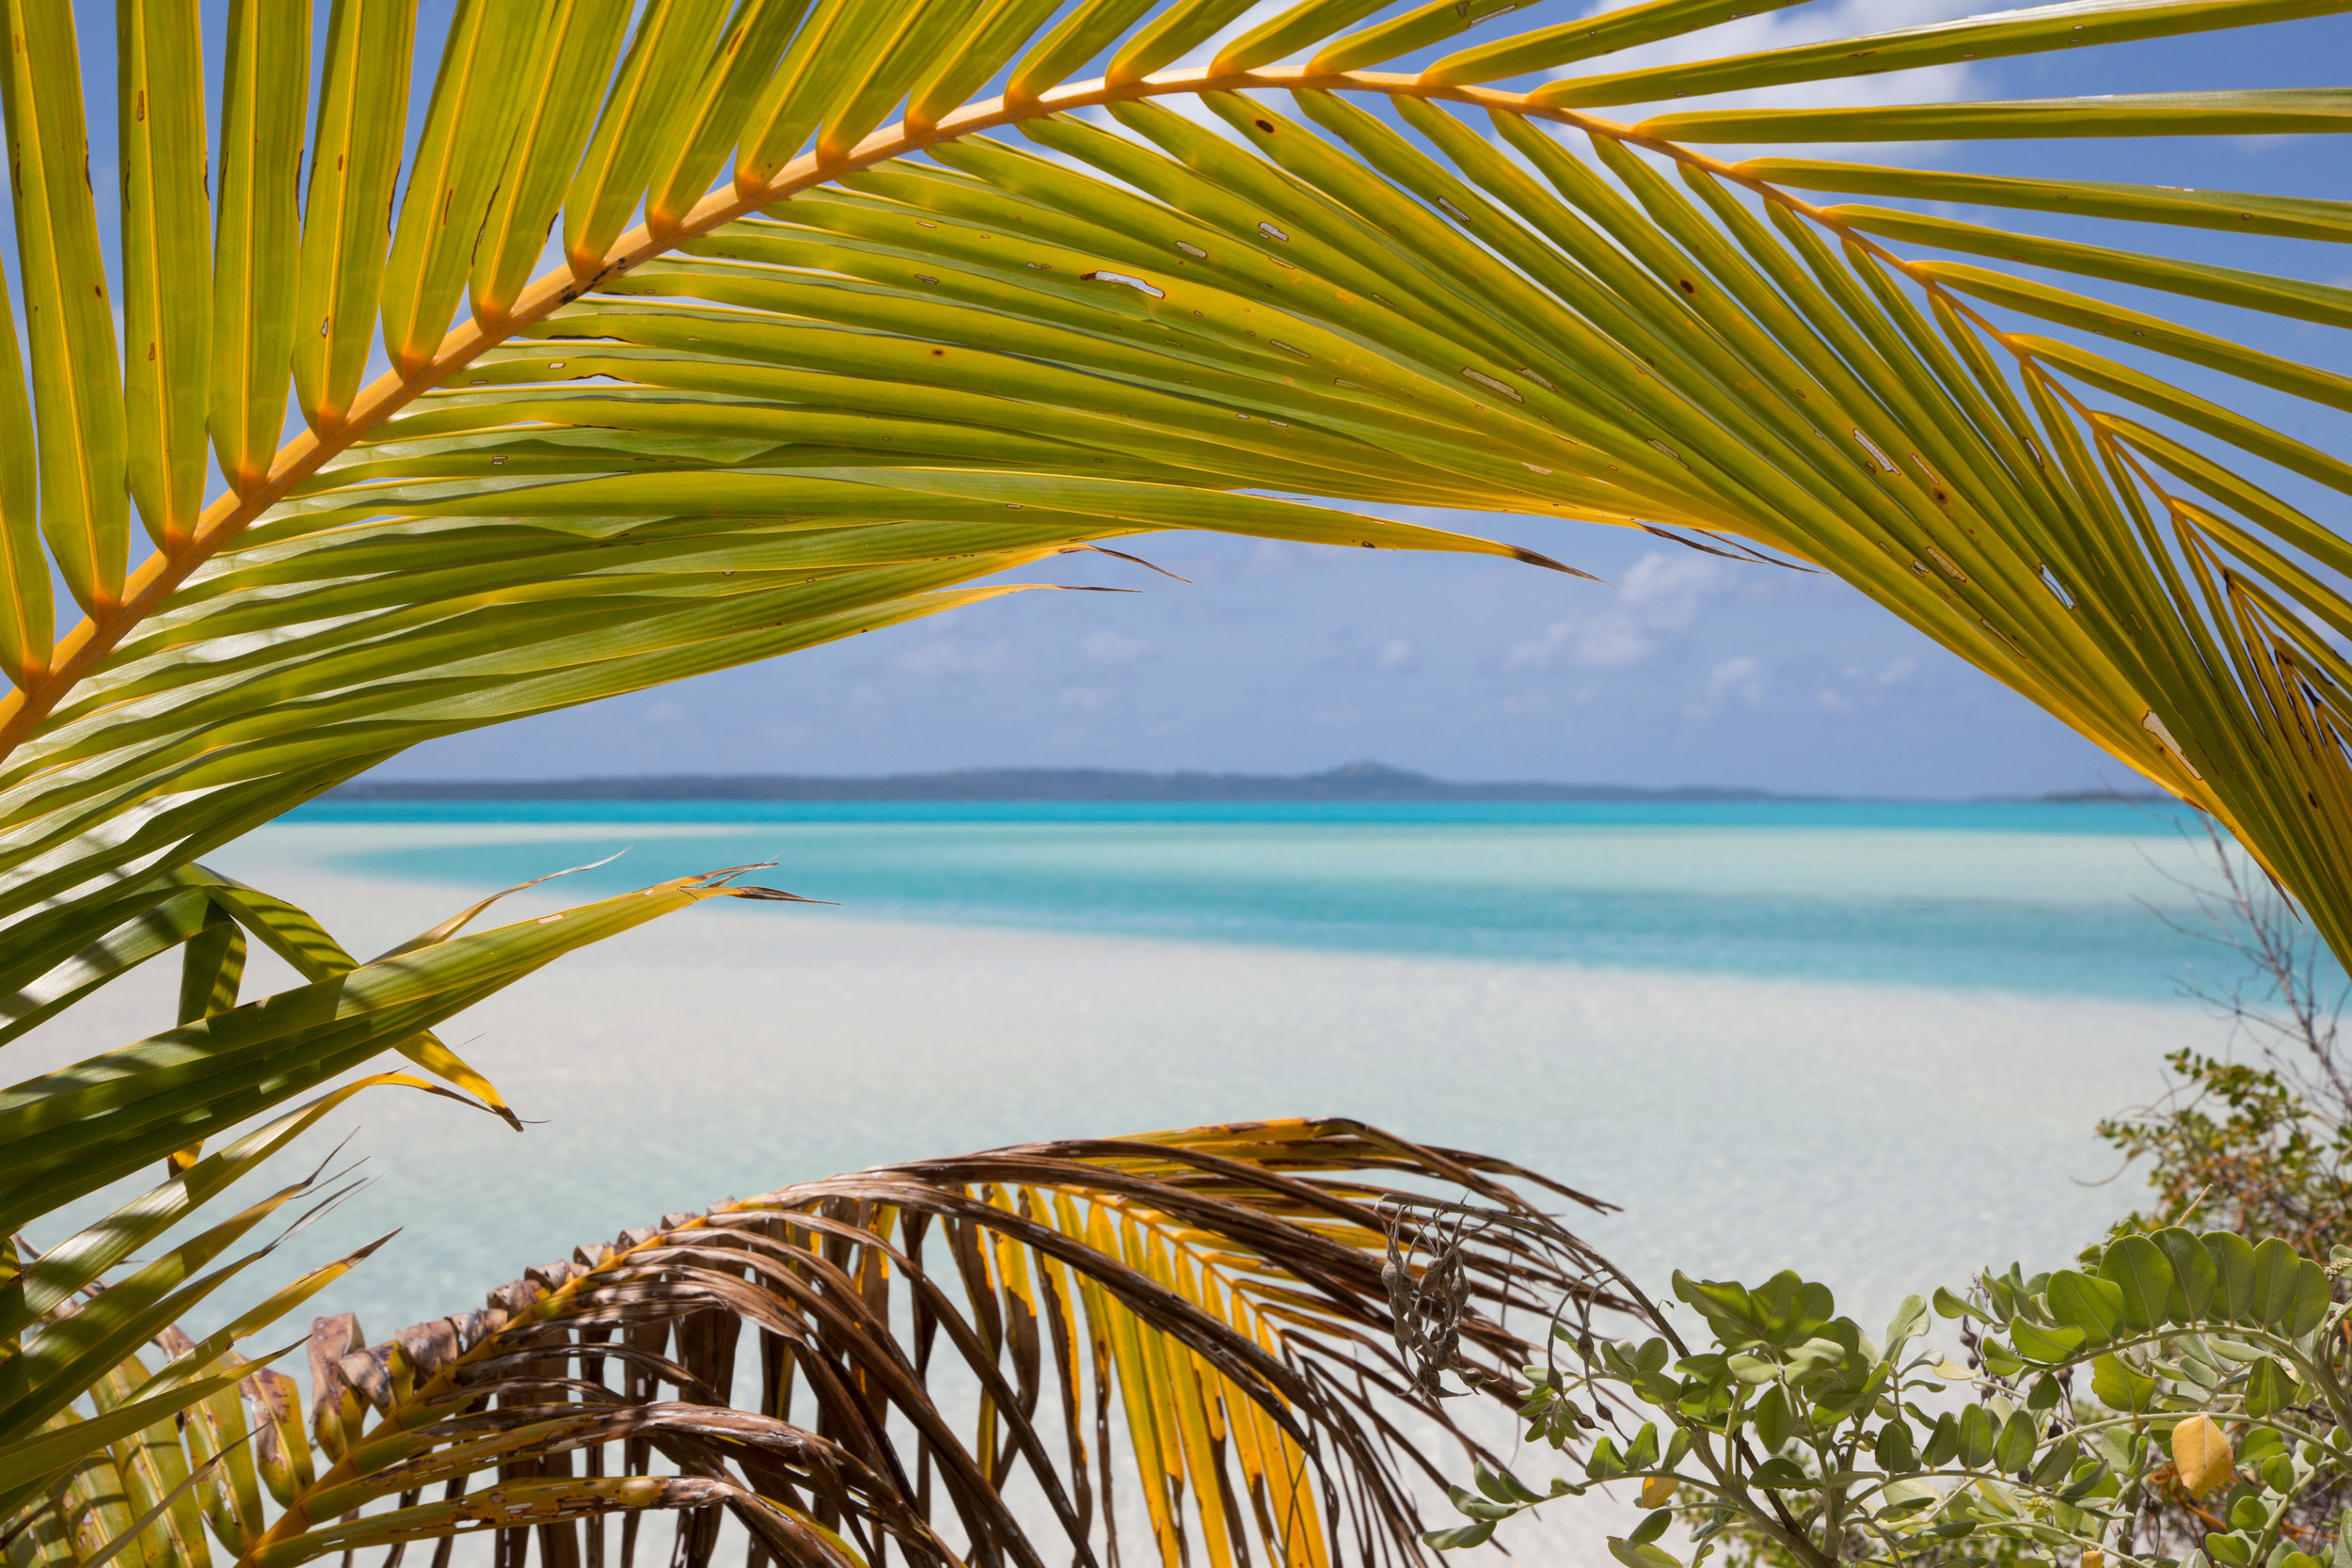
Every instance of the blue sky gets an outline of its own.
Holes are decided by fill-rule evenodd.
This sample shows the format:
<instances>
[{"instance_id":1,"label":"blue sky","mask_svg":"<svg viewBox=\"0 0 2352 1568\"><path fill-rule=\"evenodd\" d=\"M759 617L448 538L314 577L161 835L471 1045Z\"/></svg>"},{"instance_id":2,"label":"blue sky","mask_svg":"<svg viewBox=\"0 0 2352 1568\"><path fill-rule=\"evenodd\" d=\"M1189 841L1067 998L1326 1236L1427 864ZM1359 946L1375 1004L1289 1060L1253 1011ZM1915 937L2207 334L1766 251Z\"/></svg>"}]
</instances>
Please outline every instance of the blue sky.
<instances>
[{"instance_id":1,"label":"blue sky","mask_svg":"<svg viewBox=\"0 0 2352 1568\"><path fill-rule=\"evenodd\" d=\"M1828 578L1739 566L1615 530L1531 520L1466 518L1608 576L1611 589L1484 558L1410 556L1169 535L1129 546L1193 581L1180 585L1114 562L1056 563L1058 579L1139 587L1138 594L1026 594L793 657L427 746L384 770L384 776L430 777L705 771L879 772L969 766L1090 766L1303 771L1366 757L1456 778L1734 784L1836 792L1962 795L2087 785L2122 772L2059 725Z\"/></svg>"},{"instance_id":2,"label":"blue sky","mask_svg":"<svg viewBox=\"0 0 2352 1568\"><path fill-rule=\"evenodd\" d=\"M419 748L380 771L387 777L530 777L642 772L882 772L977 766L1087 766L1299 771L1372 758L1458 778L1525 778L1939 796L2039 792L2125 782L2123 770L2072 733L1832 579L1717 561L1617 530L1527 519L1398 513L1530 545L1611 579L1607 588L1488 559L1335 551L1188 535L1158 535L1136 547L1189 585L1101 558L1063 558L1028 578L1136 589L1129 594L1028 593L847 643ZM2336 85L2352 62L2352 19L2336 17L2243 35L2219 34L2067 55L1944 68L1756 95L1763 102L1866 103L2230 87ZM2340 139L2250 139L1871 149L1865 159L2352 198L2352 162ZM1919 0L1813 0L1622 60L1628 64L1774 46L1997 8ZM2165 230L2154 241L2176 254L2352 284L2352 259L2331 247ZM2340 332L2231 317L2227 328L2277 352L2352 372ZM92 101L94 178L111 192L109 103ZM1507 17L1514 31L1602 8L1553 1ZM2299 411L2280 421L2302 436L2344 451L2345 426L2323 429ZM94 55L111 34L110 8L84 4L84 38ZM2069 232L2064 220L1999 214L1979 219ZM2296 497L2338 527L2344 498ZM2222 396L2256 411L2273 401L2233 383ZM447 8L432 4L419 28L432 39Z\"/></svg>"}]
</instances>

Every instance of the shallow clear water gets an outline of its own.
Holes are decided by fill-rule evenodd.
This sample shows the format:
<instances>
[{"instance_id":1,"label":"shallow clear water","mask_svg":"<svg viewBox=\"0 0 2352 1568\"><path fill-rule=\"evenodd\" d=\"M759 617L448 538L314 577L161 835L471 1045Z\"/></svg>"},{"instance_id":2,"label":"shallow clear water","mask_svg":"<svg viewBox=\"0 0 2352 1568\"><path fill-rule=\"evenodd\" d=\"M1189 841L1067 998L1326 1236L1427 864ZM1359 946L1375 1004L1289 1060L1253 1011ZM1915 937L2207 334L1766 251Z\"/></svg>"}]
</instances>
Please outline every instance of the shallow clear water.
<instances>
[{"instance_id":1,"label":"shallow clear water","mask_svg":"<svg viewBox=\"0 0 2352 1568\"><path fill-rule=\"evenodd\" d=\"M324 805L289 820L352 829L342 847L315 839L325 865L354 874L453 883L512 883L629 847L620 860L561 885L574 898L744 862L779 862L759 878L839 905L850 917L1021 927L1249 944L2136 999L2162 999L2209 952L2150 911L2191 915L2175 879L2194 875L2186 814L2118 803L1959 805L1855 802L1513 805L1122 805L512 803Z\"/></svg>"},{"instance_id":2,"label":"shallow clear water","mask_svg":"<svg viewBox=\"0 0 2352 1568\"><path fill-rule=\"evenodd\" d=\"M371 1335L469 1306L524 1268L667 1212L864 1165L1033 1140L1277 1116L1356 1116L1413 1138L1517 1159L1625 1207L1577 1225L1636 1274L1757 1277L1787 1265L1826 1281L1867 1321L1982 1263L2058 1264L2138 1199L2092 1125L2162 1092L2164 1051L2226 1046L2226 1029L2174 998L2171 977L2213 958L2135 901L2181 910L2195 858L2170 819L2122 806L1641 806L1374 808L596 807L551 808L314 808L226 847L211 863L312 910L357 953L380 952L496 888L635 845L623 861L501 903L482 923L528 919L603 892L755 859L783 862L760 878L840 906L701 906L568 958L456 1017L440 1030L532 1123L522 1137L449 1101L386 1088L353 1101L245 1197L343 1139L372 1184L260 1268L271 1281L399 1226L404 1233L313 1308L358 1310ZM167 1027L177 976L152 964L8 1050L13 1079ZM290 984L274 958L256 953L248 997Z\"/></svg>"}]
</instances>

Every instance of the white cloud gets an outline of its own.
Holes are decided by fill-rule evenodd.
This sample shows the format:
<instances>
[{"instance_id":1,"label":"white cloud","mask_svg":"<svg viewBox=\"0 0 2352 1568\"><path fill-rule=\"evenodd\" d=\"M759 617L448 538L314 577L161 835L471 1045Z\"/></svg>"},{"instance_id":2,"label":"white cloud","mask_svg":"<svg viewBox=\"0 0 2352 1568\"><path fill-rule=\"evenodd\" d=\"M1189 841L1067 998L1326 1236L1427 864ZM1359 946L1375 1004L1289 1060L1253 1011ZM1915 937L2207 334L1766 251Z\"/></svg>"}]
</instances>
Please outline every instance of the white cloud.
<instances>
[{"instance_id":1,"label":"white cloud","mask_svg":"<svg viewBox=\"0 0 2352 1568\"><path fill-rule=\"evenodd\" d=\"M1411 668L1414 658L1414 644L1407 639L1400 637L1389 640L1375 657L1375 667L1383 671L1394 671Z\"/></svg>"},{"instance_id":2,"label":"white cloud","mask_svg":"<svg viewBox=\"0 0 2352 1568\"><path fill-rule=\"evenodd\" d=\"M966 642L942 638L903 651L893 657L890 666L898 673L926 678L991 675L1017 673L1028 667L1028 656L1002 637L983 642Z\"/></svg>"},{"instance_id":3,"label":"white cloud","mask_svg":"<svg viewBox=\"0 0 2352 1568\"><path fill-rule=\"evenodd\" d=\"M1504 670L1626 669L1645 663L1692 625L1705 602L1730 590L1737 577L1723 562L1694 552L1645 553L1625 575L1615 604L1597 614L1562 620L1511 647L1502 662Z\"/></svg>"},{"instance_id":4,"label":"white cloud","mask_svg":"<svg viewBox=\"0 0 2352 1568\"><path fill-rule=\"evenodd\" d=\"M1726 702L1736 700L1745 705L1754 706L1762 701L1766 691L1763 667L1755 657L1742 655L1718 661L1710 671L1699 700L1685 709L1687 716L1696 719L1711 718Z\"/></svg>"},{"instance_id":5,"label":"white cloud","mask_svg":"<svg viewBox=\"0 0 2352 1568\"><path fill-rule=\"evenodd\" d=\"M1851 683L1886 687L1899 685L1909 680L1918 671L1916 658L1902 655L1874 673L1868 672L1862 665L1851 664L1844 667L1842 673L1844 678Z\"/></svg>"},{"instance_id":6,"label":"white cloud","mask_svg":"<svg viewBox=\"0 0 2352 1568\"><path fill-rule=\"evenodd\" d=\"M1502 666L1505 671L1549 670L1560 660L1564 649L1576 630L1576 623L1572 621L1554 622L1540 635L1517 642L1504 656Z\"/></svg>"},{"instance_id":7,"label":"white cloud","mask_svg":"<svg viewBox=\"0 0 2352 1568\"><path fill-rule=\"evenodd\" d=\"M1823 709L1836 714L1881 706L1883 691L1908 683L1919 669L1916 657L1901 655L1873 673L1859 665L1846 665L1841 672L1846 688L1825 687L1816 692L1816 700Z\"/></svg>"},{"instance_id":8,"label":"white cloud","mask_svg":"<svg viewBox=\"0 0 2352 1568\"><path fill-rule=\"evenodd\" d=\"M1122 665L1133 662L1152 651L1152 644L1142 639L1127 636L1108 628L1102 628L1077 642L1077 651L1089 661L1107 666Z\"/></svg>"},{"instance_id":9,"label":"white cloud","mask_svg":"<svg viewBox=\"0 0 2352 1568\"><path fill-rule=\"evenodd\" d=\"M1063 689L1058 696L1059 705L1067 709L1082 712L1096 712L1111 703L1114 694L1107 687L1073 686Z\"/></svg>"}]
</instances>

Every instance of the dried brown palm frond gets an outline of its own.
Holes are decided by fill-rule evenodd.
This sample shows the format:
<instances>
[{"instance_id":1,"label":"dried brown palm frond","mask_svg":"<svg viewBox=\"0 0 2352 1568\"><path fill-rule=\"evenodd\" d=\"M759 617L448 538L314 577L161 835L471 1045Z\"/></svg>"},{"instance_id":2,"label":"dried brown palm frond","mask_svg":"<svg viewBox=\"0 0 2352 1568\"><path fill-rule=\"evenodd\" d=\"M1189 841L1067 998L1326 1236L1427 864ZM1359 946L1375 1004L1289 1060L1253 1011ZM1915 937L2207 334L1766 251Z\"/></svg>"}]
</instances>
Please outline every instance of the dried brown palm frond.
<instances>
[{"instance_id":1,"label":"dried brown palm frond","mask_svg":"<svg viewBox=\"0 0 2352 1568\"><path fill-rule=\"evenodd\" d=\"M1607 1266L1534 1201L1549 1195L1598 1211L1597 1201L1497 1159L1418 1145L1350 1120L1242 1123L1133 1137L1036 1144L832 1177L629 1231L493 1291L485 1308L413 1327L366 1349L350 1315L314 1324L307 1415L290 1379L263 1370L201 1407L183 1445L165 1424L138 1440L173 1452L140 1487L117 1471L110 1531L68 1510L16 1540L48 1544L18 1560L77 1564L162 1496L161 1479L200 1472L188 1498L148 1529L149 1562L200 1560L196 1501L237 1561L278 1568L335 1554L495 1533L501 1567L589 1568L644 1560L649 1513L672 1515L674 1564L709 1562L726 1514L749 1534L753 1560L795 1564L1129 1562L1308 1565L1419 1560L1417 1497L1438 1481L1440 1437L1482 1452L1450 1410L1422 1399L1391 1347L1389 1220L1400 1203L1462 1199L1513 1222L1466 1232L1456 1253L1459 1362L1473 1379L1534 1359L1561 1299L1610 1306Z\"/></svg>"}]
</instances>

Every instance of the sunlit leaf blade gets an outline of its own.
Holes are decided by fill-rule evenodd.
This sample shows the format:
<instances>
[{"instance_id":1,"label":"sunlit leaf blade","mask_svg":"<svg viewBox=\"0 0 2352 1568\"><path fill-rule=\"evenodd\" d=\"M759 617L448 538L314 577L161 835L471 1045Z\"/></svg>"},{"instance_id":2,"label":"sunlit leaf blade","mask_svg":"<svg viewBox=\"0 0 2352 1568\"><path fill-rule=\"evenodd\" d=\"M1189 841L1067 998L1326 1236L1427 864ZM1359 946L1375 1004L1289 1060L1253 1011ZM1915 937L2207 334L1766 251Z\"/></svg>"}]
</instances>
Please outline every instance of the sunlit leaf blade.
<instances>
[{"instance_id":1,"label":"sunlit leaf blade","mask_svg":"<svg viewBox=\"0 0 2352 1568\"><path fill-rule=\"evenodd\" d=\"M384 346L396 370L407 377L421 373L439 346L462 292L490 202L505 167L525 98L515 91L515 80L541 38L550 6L542 0L466 0L455 14L395 225L381 283Z\"/></svg>"},{"instance_id":2,"label":"sunlit leaf blade","mask_svg":"<svg viewBox=\"0 0 2352 1568\"><path fill-rule=\"evenodd\" d=\"M574 277L584 281L598 277L609 249L638 209L676 123L688 116L694 103L693 84L702 71L725 16L719 0L652 0L642 13L564 204L563 242Z\"/></svg>"},{"instance_id":3,"label":"sunlit leaf blade","mask_svg":"<svg viewBox=\"0 0 2352 1568\"><path fill-rule=\"evenodd\" d=\"M401 0L336 0L327 24L326 63L309 150L299 264L295 279L293 361L296 400L314 431L330 436L342 427L373 346L389 235L386 221L403 152L402 135L406 123L414 8Z\"/></svg>"},{"instance_id":4,"label":"sunlit leaf blade","mask_svg":"<svg viewBox=\"0 0 2352 1568\"><path fill-rule=\"evenodd\" d=\"M908 10L885 48L874 55L864 75L818 128L814 153L822 164L845 162L870 133L889 120L914 83L930 78L946 59L959 52L978 0L932 0Z\"/></svg>"},{"instance_id":5,"label":"sunlit leaf blade","mask_svg":"<svg viewBox=\"0 0 2352 1568\"><path fill-rule=\"evenodd\" d=\"M126 433L110 291L86 166L87 140L72 10L67 0L8 0L0 8L10 44L0 83L10 151L20 275L29 326L25 344L39 428L40 528L66 586L86 610L105 615L120 598L128 561L128 505L124 486ZM28 628L13 634L22 644Z\"/></svg>"},{"instance_id":6,"label":"sunlit leaf blade","mask_svg":"<svg viewBox=\"0 0 2352 1568\"><path fill-rule=\"evenodd\" d=\"M224 125L219 165L211 310L210 428L219 467L232 488L249 491L268 473L285 414L294 333L294 291L301 230L297 198L310 70L310 12L306 7L281 12L258 0L231 0L227 25L222 97Z\"/></svg>"},{"instance_id":7,"label":"sunlit leaf blade","mask_svg":"<svg viewBox=\"0 0 2352 1568\"><path fill-rule=\"evenodd\" d=\"M1331 42L1310 61L1308 71L1314 74L1361 70L1415 51L1475 27L1488 19L1519 8L1520 0L1433 0L1428 4ZM1422 78L1434 84L1440 80L1434 69Z\"/></svg>"},{"instance_id":8,"label":"sunlit leaf blade","mask_svg":"<svg viewBox=\"0 0 2352 1568\"><path fill-rule=\"evenodd\" d=\"M2352 244L2352 202L2174 187L1958 173L1801 159L1759 158L1737 166L1740 174L1783 187L2049 212Z\"/></svg>"},{"instance_id":9,"label":"sunlit leaf blade","mask_svg":"<svg viewBox=\"0 0 2352 1568\"><path fill-rule=\"evenodd\" d=\"M11 988L0 997L0 1044L24 1033L86 995L161 953L184 946L187 956L178 1022L187 1024L234 1007L243 963L244 930L248 930L308 980L332 979L359 965L310 914L284 900L199 866L157 881L112 906L101 906L86 920L54 926L56 940L28 944L0 971L0 983ZM474 1097L514 1125L516 1119L495 1086L426 1030L394 1045L401 1053ZM385 957L442 941L495 899L479 902L459 918ZM63 948L74 934L93 938L70 955Z\"/></svg>"},{"instance_id":10,"label":"sunlit leaf blade","mask_svg":"<svg viewBox=\"0 0 2352 1568\"><path fill-rule=\"evenodd\" d=\"M2352 290L2280 277L2242 269L2167 260L2112 248L2029 235L2018 235L1943 217L1877 208L1841 206L1825 209L1825 217L1862 232L2194 297L2337 326L2352 325Z\"/></svg>"},{"instance_id":11,"label":"sunlit leaf blade","mask_svg":"<svg viewBox=\"0 0 2352 1568\"><path fill-rule=\"evenodd\" d=\"M227 1550L240 1555L266 1528L259 1471L253 1450L256 1433L243 1399L233 1388L215 1391L187 1409L186 1446L190 1463L199 1468L199 1502L214 1538ZM159 1338L159 1343L182 1355L195 1347L181 1334ZM223 1368L238 1367L243 1359L229 1352L218 1362Z\"/></svg>"},{"instance_id":12,"label":"sunlit leaf blade","mask_svg":"<svg viewBox=\"0 0 2352 1568\"><path fill-rule=\"evenodd\" d=\"M1717 59L1575 77L1535 90L1529 101L1546 107L1577 107L1653 102L2037 53L2056 48L2074 49L2340 13L2342 0L2062 0L2050 4Z\"/></svg>"},{"instance_id":13,"label":"sunlit leaf blade","mask_svg":"<svg viewBox=\"0 0 2352 1568\"><path fill-rule=\"evenodd\" d=\"M1208 40L1248 10L1250 0L1179 0L1145 21L1120 45L1108 64L1104 80L1115 86L1141 80L1168 66Z\"/></svg>"},{"instance_id":14,"label":"sunlit leaf blade","mask_svg":"<svg viewBox=\"0 0 2352 1568\"><path fill-rule=\"evenodd\" d=\"M183 1023L231 1010L237 1004L248 945L242 930L224 908L208 898L207 921L191 939L184 955L177 1019Z\"/></svg>"},{"instance_id":15,"label":"sunlit leaf blade","mask_svg":"<svg viewBox=\"0 0 2352 1568\"><path fill-rule=\"evenodd\" d=\"M1247 71L1282 59L1365 19L1383 8L1376 0L1296 0L1221 48L1210 64L1211 76L1223 76Z\"/></svg>"},{"instance_id":16,"label":"sunlit leaf blade","mask_svg":"<svg viewBox=\"0 0 2352 1568\"><path fill-rule=\"evenodd\" d=\"M868 76L880 57L900 35L914 7L912 0L818 0L755 103L741 139L734 182L739 196L765 186L802 154L818 127L833 116Z\"/></svg>"},{"instance_id":17,"label":"sunlit leaf blade","mask_svg":"<svg viewBox=\"0 0 2352 1568\"><path fill-rule=\"evenodd\" d=\"M965 43L940 65L934 76L910 93L905 122L912 128L931 129L945 116L962 106L1034 38L1039 27L1060 8L1057 0L992 0L975 18ZM1223 14L1238 14L1244 0L1201 0L1190 8L1199 16L1203 6ZM1208 37L1223 23L1217 22L1196 33L1185 31L1175 54ZM1150 47L1145 42L1157 22L1147 24L1129 42L1128 48ZM1114 59L1110 71L1115 79L1120 72L1120 59Z\"/></svg>"},{"instance_id":18,"label":"sunlit leaf blade","mask_svg":"<svg viewBox=\"0 0 2352 1568\"><path fill-rule=\"evenodd\" d=\"M741 135L752 104L772 77L778 59L806 15L810 0L758 0L735 11L716 57L702 65L702 77L680 122L684 133L674 138L675 153L664 150L650 187L645 208L648 226L657 231L671 231L708 192Z\"/></svg>"},{"instance_id":19,"label":"sunlit leaf blade","mask_svg":"<svg viewBox=\"0 0 2352 1568\"><path fill-rule=\"evenodd\" d=\"M548 0L545 24L524 70L505 87L517 101L517 123L473 254L469 301L476 318L495 328L500 327L535 270L595 123L597 103L619 50L629 13L628 0Z\"/></svg>"},{"instance_id":20,"label":"sunlit leaf blade","mask_svg":"<svg viewBox=\"0 0 2352 1568\"><path fill-rule=\"evenodd\" d=\"M2320 483L2352 494L2352 463L2302 443L2238 412L2199 397L2075 344L2022 333L2012 340L2034 354L2040 360L2088 384L2169 416Z\"/></svg>"},{"instance_id":21,"label":"sunlit leaf blade","mask_svg":"<svg viewBox=\"0 0 2352 1568\"><path fill-rule=\"evenodd\" d=\"M1006 97L1016 102L1030 101L1058 85L1148 13L1152 0L1080 0L1015 66L1006 83Z\"/></svg>"},{"instance_id":22,"label":"sunlit leaf blade","mask_svg":"<svg viewBox=\"0 0 2352 1568\"><path fill-rule=\"evenodd\" d=\"M1756 0L1751 4L1725 4L1724 0L1646 0L1591 18L1573 21L1481 45L1441 58L1422 73L1421 81L1434 87L1486 82L1516 76L1706 29L1747 15L1783 8L1802 0Z\"/></svg>"},{"instance_id":23,"label":"sunlit leaf blade","mask_svg":"<svg viewBox=\"0 0 2352 1568\"><path fill-rule=\"evenodd\" d=\"M1698 110L1652 117L1633 128L1639 135L1694 143L1891 142L1957 139L2005 139L2340 134L2352 131L2352 89L2325 87L2229 90L1843 108Z\"/></svg>"},{"instance_id":24,"label":"sunlit leaf blade","mask_svg":"<svg viewBox=\"0 0 2352 1568\"><path fill-rule=\"evenodd\" d=\"M8 680L24 689L39 679L48 667L53 642L53 617L50 570L39 529L38 459L31 405L27 396L13 308L0 311L0 662ZM5 271L0 269L0 297L7 295Z\"/></svg>"},{"instance_id":25,"label":"sunlit leaf blade","mask_svg":"<svg viewBox=\"0 0 2352 1568\"><path fill-rule=\"evenodd\" d=\"M193 537L206 485L212 287L207 142L199 13L194 0L135 0L119 8L117 44L119 147L123 167L124 393L128 431L128 485L152 539L167 551L181 549Z\"/></svg>"},{"instance_id":26,"label":"sunlit leaf blade","mask_svg":"<svg viewBox=\"0 0 2352 1568\"><path fill-rule=\"evenodd\" d=\"M2250 348L2223 338L2176 325L2152 315L1968 264L1930 261L1914 264L1913 274L2021 312L2165 353L2331 406L2352 412L2352 378ZM2294 309L2270 308L2278 314L2305 315L2314 302L2330 300L2332 294L2284 291L2292 293ZM2232 289L2233 304L2249 303L2250 291L2242 280L2218 279Z\"/></svg>"}]
</instances>

